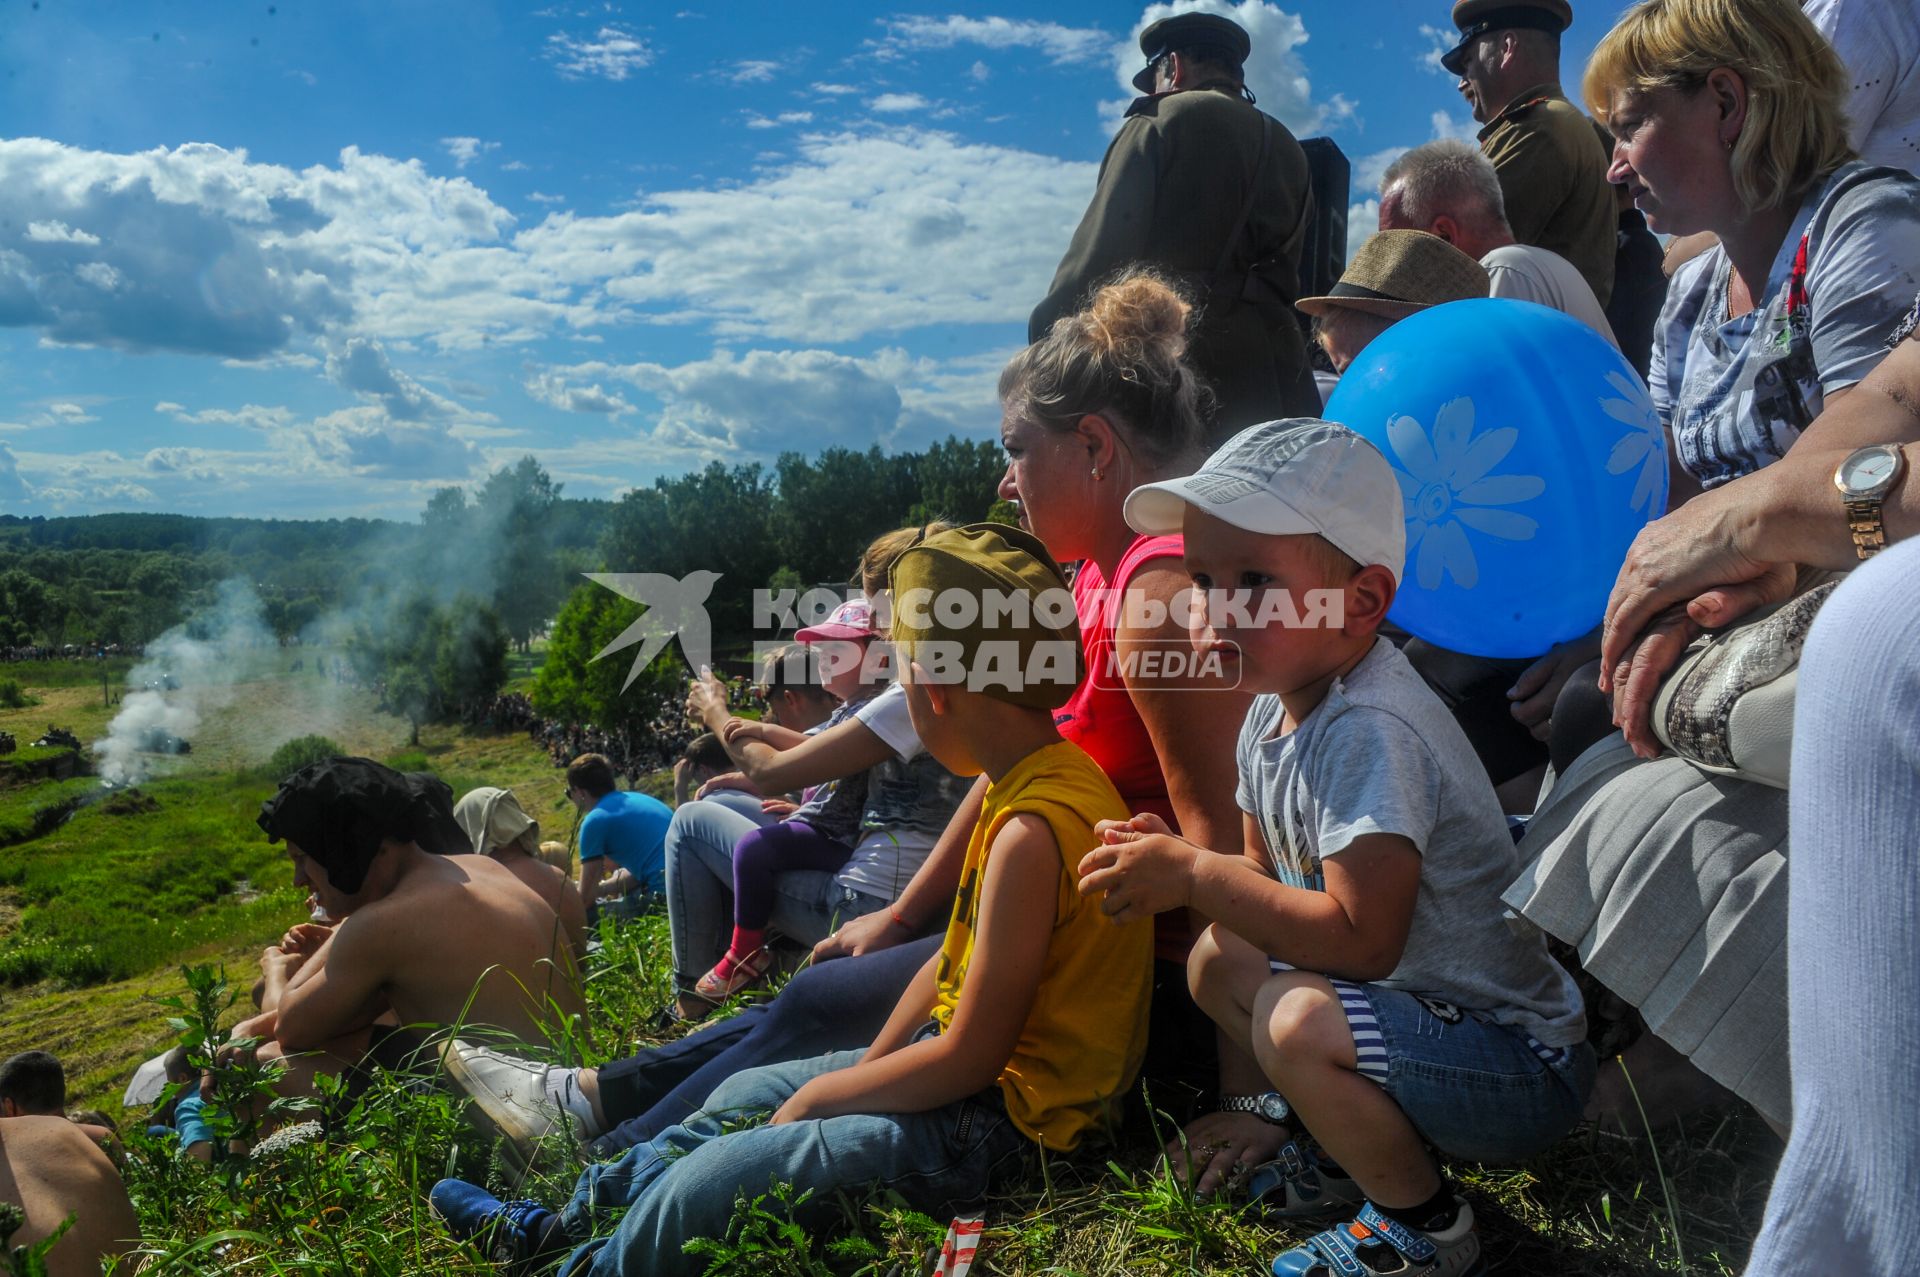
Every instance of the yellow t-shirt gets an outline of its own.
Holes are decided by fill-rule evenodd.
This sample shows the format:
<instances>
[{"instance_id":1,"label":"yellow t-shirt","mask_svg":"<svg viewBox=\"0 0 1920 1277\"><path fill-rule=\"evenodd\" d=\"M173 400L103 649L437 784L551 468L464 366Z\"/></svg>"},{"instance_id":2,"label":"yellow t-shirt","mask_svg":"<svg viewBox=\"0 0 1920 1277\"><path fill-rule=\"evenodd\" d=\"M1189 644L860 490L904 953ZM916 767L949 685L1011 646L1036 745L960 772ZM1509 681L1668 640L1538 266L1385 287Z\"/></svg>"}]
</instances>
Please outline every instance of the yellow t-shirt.
<instances>
[{"instance_id":1,"label":"yellow t-shirt","mask_svg":"<svg viewBox=\"0 0 1920 1277\"><path fill-rule=\"evenodd\" d=\"M1078 862L1096 844L1095 821L1127 818L1127 809L1107 777L1079 746L1065 741L1038 749L990 787L969 843L955 906L936 969L937 996L932 1016L949 1029L963 990L974 941L985 862L1000 827L1017 811L1039 815L1051 828L1061 857L1052 934L1033 1007L999 1080L1009 1114L1019 1128L1051 1150L1070 1151L1132 1083L1144 1054L1150 994L1153 929L1150 918L1116 925L1101 912L1098 899L1085 899L1078 893Z\"/></svg>"}]
</instances>

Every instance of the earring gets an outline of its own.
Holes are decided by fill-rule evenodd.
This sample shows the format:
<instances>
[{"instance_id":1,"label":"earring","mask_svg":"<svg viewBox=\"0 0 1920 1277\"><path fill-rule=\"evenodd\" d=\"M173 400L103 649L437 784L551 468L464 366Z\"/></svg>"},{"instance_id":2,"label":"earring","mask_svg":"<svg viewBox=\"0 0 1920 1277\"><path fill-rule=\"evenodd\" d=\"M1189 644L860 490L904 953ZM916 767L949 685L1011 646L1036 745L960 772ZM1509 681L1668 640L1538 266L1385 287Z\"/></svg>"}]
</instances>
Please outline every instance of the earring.
<instances>
[{"instance_id":1,"label":"earring","mask_svg":"<svg viewBox=\"0 0 1920 1277\"><path fill-rule=\"evenodd\" d=\"M1735 148L1737 141L1737 137L1730 137L1724 140L1724 145L1726 150L1731 151Z\"/></svg>"},{"instance_id":2,"label":"earring","mask_svg":"<svg viewBox=\"0 0 1920 1277\"><path fill-rule=\"evenodd\" d=\"M1096 481L1100 481L1102 478L1101 470L1096 466L1092 468L1091 473L1092 478Z\"/></svg>"}]
</instances>

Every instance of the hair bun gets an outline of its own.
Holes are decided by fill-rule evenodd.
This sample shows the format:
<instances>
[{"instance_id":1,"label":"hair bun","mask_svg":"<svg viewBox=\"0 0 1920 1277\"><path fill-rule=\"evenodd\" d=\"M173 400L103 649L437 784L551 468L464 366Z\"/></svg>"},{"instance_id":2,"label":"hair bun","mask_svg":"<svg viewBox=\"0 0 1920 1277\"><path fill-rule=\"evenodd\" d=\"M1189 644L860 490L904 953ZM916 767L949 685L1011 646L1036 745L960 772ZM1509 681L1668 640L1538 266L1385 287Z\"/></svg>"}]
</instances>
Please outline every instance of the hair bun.
<instances>
[{"instance_id":1,"label":"hair bun","mask_svg":"<svg viewBox=\"0 0 1920 1277\"><path fill-rule=\"evenodd\" d=\"M1167 281L1148 272L1136 271L1098 289L1084 313L1087 339L1105 358L1130 371L1144 364L1162 368L1180 361L1188 347L1187 329L1193 306Z\"/></svg>"}]
</instances>

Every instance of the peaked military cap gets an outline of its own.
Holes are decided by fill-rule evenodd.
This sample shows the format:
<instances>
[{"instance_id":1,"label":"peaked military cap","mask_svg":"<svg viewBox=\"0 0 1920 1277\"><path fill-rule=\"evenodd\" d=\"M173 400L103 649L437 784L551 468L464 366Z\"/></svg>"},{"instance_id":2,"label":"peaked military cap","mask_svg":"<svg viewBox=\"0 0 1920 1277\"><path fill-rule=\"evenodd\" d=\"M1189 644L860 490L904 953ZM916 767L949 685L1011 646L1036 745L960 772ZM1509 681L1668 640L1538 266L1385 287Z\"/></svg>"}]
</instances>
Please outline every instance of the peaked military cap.
<instances>
[{"instance_id":1,"label":"peaked military cap","mask_svg":"<svg viewBox=\"0 0 1920 1277\"><path fill-rule=\"evenodd\" d=\"M1168 53L1185 50L1203 51L1237 66L1245 62L1251 51L1251 42L1246 30L1232 20L1214 14L1187 12L1161 19L1147 26L1140 34L1140 48L1147 61L1146 66L1133 77L1132 84L1142 93L1153 93L1153 72L1155 64Z\"/></svg>"},{"instance_id":2,"label":"peaked military cap","mask_svg":"<svg viewBox=\"0 0 1920 1277\"><path fill-rule=\"evenodd\" d=\"M1464 67L1468 47L1474 39L1490 31L1521 28L1560 33L1572 24L1572 12L1569 0L1457 0L1452 9L1452 21L1460 32L1460 41L1441 58L1442 65L1451 73L1459 75Z\"/></svg>"}]
</instances>

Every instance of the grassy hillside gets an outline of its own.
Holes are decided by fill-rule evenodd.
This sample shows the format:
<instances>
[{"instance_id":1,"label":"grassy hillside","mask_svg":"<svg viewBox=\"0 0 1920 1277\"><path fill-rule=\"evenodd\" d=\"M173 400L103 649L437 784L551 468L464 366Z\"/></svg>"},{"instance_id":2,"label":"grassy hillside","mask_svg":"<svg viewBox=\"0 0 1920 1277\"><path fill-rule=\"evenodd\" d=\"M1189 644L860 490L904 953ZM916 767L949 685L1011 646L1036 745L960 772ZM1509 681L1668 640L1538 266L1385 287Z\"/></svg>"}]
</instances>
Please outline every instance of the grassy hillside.
<instances>
[{"instance_id":1,"label":"grassy hillside","mask_svg":"<svg viewBox=\"0 0 1920 1277\"><path fill-rule=\"evenodd\" d=\"M180 962L222 965L238 990L252 982L258 951L303 914L280 848L268 846L252 819L273 784L256 767L281 740L319 730L351 750L443 776L458 793L481 783L511 787L549 836L566 840L574 822L559 773L524 735L472 735L450 727L425 728L419 749L406 749L407 724L376 712L369 695L290 669L276 657L207 709L191 755L163 761L138 794L94 801L57 827L30 837L44 814L97 791L90 779L0 785L0 1053L42 1046L68 1063L73 1104L102 1107L136 1132L144 1115L120 1112L118 1098L135 1065L171 1044L158 997L183 993ZM133 1135L128 1180L158 1272L489 1273L472 1249L454 1244L424 1210L425 1189L449 1169L508 1188L489 1141L465 1123L456 1097L380 1085L337 1126L333 1142L296 1149L271 1163L202 1170ZM1625 1137L1583 1128L1527 1167L1452 1166L1474 1206L1496 1271L1598 1277L1647 1273L1736 1273L1758 1220L1778 1142L1745 1110ZM982 1271L1015 1274L1197 1273L1220 1277L1258 1272L1292 1236L1190 1198L1158 1161L1152 1131L1139 1122L1114 1145L1051 1161L991 1204ZM748 1226L742 1253L719 1271L763 1277L913 1271L938 1229L880 1193L850 1202L835 1256ZM588 985L596 1026L590 1059L610 1058L649 1040L641 1026L669 995L664 919L652 918L607 934ZM107 725L96 687L28 684L45 705L0 713L0 728L37 734L52 720L93 740ZM565 1199L579 1164L562 1160L527 1190L552 1205ZM524 684L537 658L520 657L512 673Z\"/></svg>"}]
</instances>

